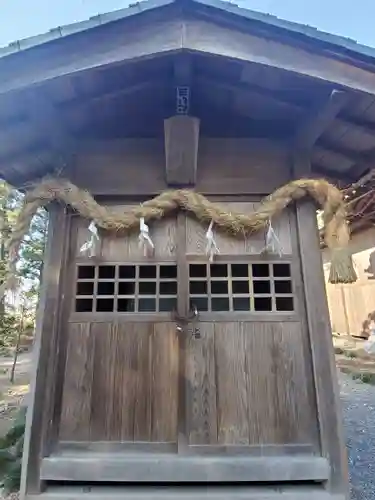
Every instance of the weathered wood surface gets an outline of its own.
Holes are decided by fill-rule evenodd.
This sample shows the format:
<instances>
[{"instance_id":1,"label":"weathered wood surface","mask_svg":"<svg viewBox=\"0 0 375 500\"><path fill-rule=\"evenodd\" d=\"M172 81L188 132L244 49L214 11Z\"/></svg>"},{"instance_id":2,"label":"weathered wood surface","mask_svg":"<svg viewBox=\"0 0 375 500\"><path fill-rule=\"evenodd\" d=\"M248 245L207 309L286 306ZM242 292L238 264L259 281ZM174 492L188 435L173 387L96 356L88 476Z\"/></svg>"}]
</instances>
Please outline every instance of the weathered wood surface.
<instances>
[{"instance_id":1,"label":"weathered wood surface","mask_svg":"<svg viewBox=\"0 0 375 500\"><path fill-rule=\"evenodd\" d=\"M236 256L241 256L245 258L259 256L264 249L266 244L266 231L262 230L249 237L236 238L221 231L215 231L215 239L221 255ZM189 256L204 256L206 251L206 233L208 225L200 222L192 215L187 218L186 223L187 242L186 247L186 252ZM280 242L283 254L288 257L292 254L291 233L291 227L289 213L286 211L279 216L275 217L272 221L273 228ZM249 214L255 213L261 202L220 202L219 205L230 211Z\"/></svg>"},{"instance_id":2,"label":"weathered wood surface","mask_svg":"<svg viewBox=\"0 0 375 500\"><path fill-rule=\"evenodd\" d=\"M190 443L202 445L264 445L279 444L310 445L311 449L317 446L313 423L315 416L313 412L314 405L308 396L301 335L298 323L280 324L254 323L228 323L200 324L202 339L198 341L191 339L188 346L187 357L187 372L186 376L188 408L188 428Z\"/></svg>"},{"instance_id":3,"label":"weathered wood surface","mask_svg":"<svg viewBox=\"0 0 375 500\"><path fill-rule=\"evenodd\" d=\"M344 443L337 376L333 347L324 277L316 217L316 207L312 201L302 201L297 204L297 231L299 247L299 255L303 278L304 292L309 340L311 351L321 445L321 454L328 458L330 463L330 475L327 485L328 491L348 495L348 465ZM295 175L308 175L310 168L308 156L302 152L295 157L294 162Z\"/></svg>"},{"instance_id":4,"label":"weathered wood surface","mask_svg":"<svg viewBox=\"0 0 375 500\"><path fill-rule=\"evenodd\" d=\"M332 330L341 334L345 334L360 335L363 330L363 323L367 318L369 313L375 312L375 248L374 243L375 231L374 227L351 235L350 248L357 275L357 282L349 285L333 285L328 283L328 278L331 258L328 249L323 250L323 258L327 292Z\"/></svg>"},{"instance_id":5,"label":"weathered wood surface","mask_svg":"<svg viewBox=\"0 0 375 500\"><path fill-rule=\"evenodd\" d=\"M233 457L190 456L177 458L173 455L139 455L97 456L84 454L70 454L66 456L53 456L43 459L41 473L43 479L62 481L69 480L96 482L100 481L143 482L161 483L166 482L174 483L179 482L217 482L221 481L242 482L255 482L312 481L324 482L329 474L329 465L327 459L319 457L249 457L243 456Z\"/></svg>"},{"instance_id":6,"label":"weathered wood surface","mask_svg":"<svg viewBox=\"0 0 375 500\"><path fill-rule=\"evenodd\" d=\"M115 323L75 324L70 325L69 339L60 430L60 441L117 441L172 442L177 440L177 405L178 347L174 323L158 324L132 324L127 322L122 324Z\"/></svg>"},{"instance_id":7,"label":"weathered wood surface","mask_svg":"<svg viewBox=\"0 0 375 500\"><path fill-rule=\"evenodd\" d=\"M325 131L348 102L349 98L348 94L342 91L334 90L321 102L315 103L312 110L298 128L296 135L293 142L294 146L298 148L312 148L318 139L322 136Z\"/></svg>"},{"instance_id":8,"label":"weathered wood surface","mask_svg":"<svg viewBox=\"0 0 375 500\"><path fill-rule=\"evenodd\" d=\"M177 223L175 217L167 217L158 221L154 221L149 224L150 236L155 246L155 251L152 258L148 256L144 256L143 250L139 248L138 230L136 229L130 234L123 237L119 237L115 234L106 233L97 248L96 262L108 263L113 262L123 263L130 262L136 262L153 263L161 261L176 262L177 238ZM82 259L82 255L80 249L90 236L90 232L88 229L90 222L87 220L81 219L78 224L78 235L76 243L75 252L76 259ZM130 210L137 205L124 204L108 205L114 210L119 213Z\"/></svg>"},{"instance_id":9,"label":"weathered wood surface","mask_svg":"<svg viewBox=\"0 0 375 500\"><path fill-rule=\"evenodd\" d=\"M156 314L119 315L115 313L75 313L71 315L60 438L60 442L129 442L131 451L135 442L164 443L177 442L176 431L185 437L185 446L206 445L193 452L214 453L228 446L227 453L234 453L234 446L303 446L310 452L319 448L314 427L315 409L307 378L308 352L303 349L304 341L301 327L303 320L296 311L286 314L261 312L257 314L220 312L200 313L201 340L195 340L190 333L191 325L177 337L175 324ZM177 303L180 316L187 315L188 295L188 263L191 258L205 260L205 227L181 213L177 219L163 220L150 225L150 234L158 249L149 263L166 258L178 263L179 297ZM259 252L265 247L264 235L256 235L247 241L216 234L221 253L218 260L259 259ZM106 236L102 239L99 264L110 262L130 262L139 255L138 234L124 238ZM285 213L274 225L288 261L294 253L292 235L294 230L289 213ZM233 210L252 211L257 204L252 202L227 202L227 206ZM86 223L79 226L76 254L88 235ZM300 286L300 276L293 271L293 286ZM127 205L112 205L118 211L129 209ZM295 309L302 298L296 293ZM81 432L79 422L87 422ZM253 256L247 252L256 245ZM76 371L85 371L85 377Z\"/></svg>"},{"instance_id":10,"label":"weathered wood surface","mask_svg":"<svg viewBox=\"0 0 375 500\"><path fill-rule=\"evenodd\" d=\"M307 316L313 363L319 423L320 427L322 454L330 459L331 470L328 487L332 492L345 493L347 486L347 461L343 438L337 377L333 351L332 339L321 258L319 239L316 223L316 216L315 207L307 202L300 205L297 210L297 216L302 266L305 286L305 298L307 306Z\"/></svg>"},{"instance_id":11,"label":"weathered wood surface","mask_svg":"<svg viewBox=\"0 0 375 500\"><path fill-rule=\"evenodd\" d=\"M271 486L257 487L249 487L233 488L233 486L226 488L222 485L218 487L205 485L200 488L178 487L160 488L152 487L152 497L156 500L167 500L174 499L178 496L182 500L307 500L347 500L343 495L332 495L318 486L288 486L275 488ZM80 500L84 499L91 500L102 500L104 496L107 500L148 500L150 497L150 488L145 487L141 488L122 487L115 490L110 486L106 487L91 487L89 493L85 488L64 486L63 488L50 488L40 496L28 495L25 500Z\"/></svg>"},{"instance_id":12,"label":"weathered wood surface","mask_svg":"<svg viewBox=\"0 0 375 500\"><path fill-rule=\"evenodd\" d=\"M313 430L313 402L308 399L301 337L298 323L278 324L228 323L208 324L200 325L202 340L188 340L186 355L186 373L185 377L187 406L186 425L190 444L225 445L257 445L288 444L316 446ZM60 435L61 441L124 441L167 442L176 441L177 417L177 404L178 348L173 324L125 324L121 325L97 323L91 326L71 324L65 380Z\"/></svg>"},{"instance_id":13,"label":"weathered wood surface","mask_svg":"<svg viewBox=\"0 0 375 500\"><path fill-rule=\"evenodd\" d=\"M124 196L145 195L149 196L169 189L165 177L165 157L162 140L150 139L126 139L113 141L83 142L75 160L75 166L69 176L74 183L85 188L95 195L109 196L113 195ZM276 145L270 141L253 139L215 139L200 137L195 189L203 194L237 194L268 194L291 179L288 170L289 160L288 151L284 145ZM102 176L105 168L106 175Z\"/></svg>"},{"instance_id":14,"label":"weathered wood surface","mask_svg":"<svg viewBox=\"0 0 375 500\"><path fill-rule=\"evenodd\" d=\"M46 45L35 47L28 52L28 57L24 58L17 53L19 64L15 64L15 58L3 58L0 64L0 71L6 76L0 84L0 93L6 92L67 75L111 64L164 54L183 49L207 53L238 60L248 63L257 63L299 73L306 76L320 79L373 94L375 78L373 73L364 67L354 66L340 59L333 59L322 53L315 53L265 37L257 36L227 26L221 26L206 15L206 21L192 16L188 19L178 15L168 14L165 6L163 14L156 11L143 16L138 16L137 23L132 19L101 26L99 30L92 30Z\"/></svg>"},{"instance_id":15,"label":"weathered wood surface","mask_svg":"<svg viewBox=\"0 0 375 500\"><path fill-rule=\"evenodd\" d=\"M168 185L175 186L194 186L196 182L197 171L199 136L199 119L190 116L178 115L169 118L164 121L165 148L166 166L166 181Z\"/></svg>"},{"instance_id":16,"label":"weathered wood surface","mask_svg":"<svg viewBox=\"0 0 375 500\"><path fill-rule=\"evenodd\" d=\"M61 206L53 205L50 209L49 233L46 250L45 264L43 271L43 286L37 316L36 337L34 351L34 373L31 385L31 395L26 422L22 472L21 477L21 491L23 495L26 490L31 493L39 493L41 486L39 471L40 461L50 446L50 434L53 415L54 393L56 381L54 377L57 358L58 335L61 331L60 317L61 309L60 301L64 267L69 241L69 217Z\"/></svg>"}]
</instances>

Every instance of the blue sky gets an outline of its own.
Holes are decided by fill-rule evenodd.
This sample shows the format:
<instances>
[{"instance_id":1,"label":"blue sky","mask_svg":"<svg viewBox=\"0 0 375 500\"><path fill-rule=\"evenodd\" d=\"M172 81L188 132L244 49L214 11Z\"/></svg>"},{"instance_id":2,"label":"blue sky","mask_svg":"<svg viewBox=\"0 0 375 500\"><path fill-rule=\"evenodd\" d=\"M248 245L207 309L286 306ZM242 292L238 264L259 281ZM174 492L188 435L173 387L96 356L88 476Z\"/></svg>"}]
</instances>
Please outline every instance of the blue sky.
<instances>
[{"instance_id":1,"label":"blue sky","mask_svg":"<svg viewBox=\"0 0 375 500\"><path fill-rule=\"evenodd\" d=\"M273 14L285 19L311 25L321 30L345 36L354 39L363 44L375 47L375 0L236 0L238 5L252 9ZM127 6L129 2L125 0L0 0L0 46L5 45L12 41L43 33L54 27L61 25L83 20L93 15L119 9Z\"/></svg>"}]
</instances>

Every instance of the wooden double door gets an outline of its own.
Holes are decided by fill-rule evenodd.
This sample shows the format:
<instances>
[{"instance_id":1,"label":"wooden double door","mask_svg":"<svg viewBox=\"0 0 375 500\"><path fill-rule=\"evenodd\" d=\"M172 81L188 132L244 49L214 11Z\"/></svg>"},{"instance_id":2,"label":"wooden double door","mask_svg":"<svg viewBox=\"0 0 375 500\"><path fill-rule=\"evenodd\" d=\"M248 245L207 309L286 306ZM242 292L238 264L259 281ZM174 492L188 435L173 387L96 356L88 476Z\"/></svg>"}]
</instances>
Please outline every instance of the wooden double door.
<instances>
[{"instance_id":1,"label":"wooden double door","mask_svg":"<svg viewBox=\"0 0 375 500\"><path fill-rule=\"evenodd\" d=\"M285 467L295 467L295 456L309 460L319 453L319 442L311 367L302 299L298 292L301 279L296 251L293 241L293 219L287 214L275 225L285 250L282 260L260 256L264 241L262 234L249 240L236 240L216 234L220 254L211 264L205 254L205 227L193 219L181 216L151 225L151 236L155 245L155 255L145 258L139 248L137 235L124 239L103 238L96 259L86 260L79 255L79 248L87 236L87 222L78 219L72 240L76 256L72 265L73 295L69 297L69 313L63 334L66 338L65 366L57 449L60 459L67 452L105 453L106 459L126 461L116 479L105 474L92 474L92 480L154 481L246 480L262 481L262 466L255 459L278 460L282 455L286 460L273 468L275 481L281 480ZM323 464L309 470L313 480L325 474ZM235 204L234 209L252 211L256 203Z\"/></svg>"}]
</instances>

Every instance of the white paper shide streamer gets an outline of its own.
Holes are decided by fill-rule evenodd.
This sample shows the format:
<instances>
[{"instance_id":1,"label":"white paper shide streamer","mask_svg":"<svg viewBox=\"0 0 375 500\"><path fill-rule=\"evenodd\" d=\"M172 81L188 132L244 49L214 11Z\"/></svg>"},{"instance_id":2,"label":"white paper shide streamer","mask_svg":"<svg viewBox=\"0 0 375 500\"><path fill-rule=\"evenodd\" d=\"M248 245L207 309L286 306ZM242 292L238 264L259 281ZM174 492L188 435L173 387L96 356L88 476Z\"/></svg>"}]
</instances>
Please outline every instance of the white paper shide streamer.
<instances>
[{"instance_id":1,"label":"white paper shide streamer","mask_svg":"<svg viewBox=\"0 0 375 500\"><path fill-rule=\"evenodd\" d=\"M214 258L215 255L220 253L217 245L214 238L213 227L213 221L211 221L205 236L207 241L206 249L206 253L209 257L209 261L211 262L215 259Z\"/></svg>"},{"instance_id":2,"label":"white paper shide streamer","mask_svg":"<svg viewBox=\"0 0 375 500\"><path fill-rule=\"evenodd\" d=\"M94 257L96 253L96 246L97 244L100 240L97 227L96 226L94 222L92 221L89 226L88 229L90 233L90 236L88 240L82 245L80 249L80 253L84 254L90 257Z\"/></svg>"},{"instance_id":3,"label":"white paper shide streamer","mask_svg":"<svg viewBox=\"0 0 375 500\"><path fill-rule=\"evenodd\" d=\"M281 243L277 235L272 226L271 220L269 220L266 235L265 242L265 246L262 252L263 253L277 255L282 258L283 252L281 244Z\"/></svg>"},{"instance_id":4,"label":"white paper shide streamer","mask_svg":"<svg viewBox=\"0 0 375 500\"><path fill-rule=\"evenodd\" d=\"M155 248L149 234L149 228L145 221L143 217L140 220L139 247L143 248L145 258L149 253L153 254Z\"/></svg>"}]
</instances>

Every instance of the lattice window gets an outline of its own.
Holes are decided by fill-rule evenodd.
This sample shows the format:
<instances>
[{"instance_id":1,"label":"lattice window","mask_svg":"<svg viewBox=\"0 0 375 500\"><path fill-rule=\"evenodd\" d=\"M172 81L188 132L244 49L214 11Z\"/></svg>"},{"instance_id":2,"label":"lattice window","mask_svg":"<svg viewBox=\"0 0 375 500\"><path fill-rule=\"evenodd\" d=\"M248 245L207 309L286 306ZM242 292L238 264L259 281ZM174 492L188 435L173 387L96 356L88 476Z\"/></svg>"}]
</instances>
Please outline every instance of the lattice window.
<instances>
[{"instance_id":1,"label":"lattice window","mask_svg":"<svg viewBox=\"0 0 375 500\"><path fill-rule=\"evenodd\" d=\"M251 312L289 312L294 311L294 299L290 263L265 263L239 263L189 264L189 293L191 305L195 305L199 311L222 312L226 311Z\"/></svg>"},{"instance_id":2,"label":"lattice window","mask_svg":"<svg viewBox=\"0 0 375 500\"><path fill-rule=\"evenodd\" d=\"M169 312L176 309L177 301L177 266L172 264L165 264L141 265L77 265L77 272L75 302L75 312L103 312L134 313Z\"/></svg>"}]
</instances>

